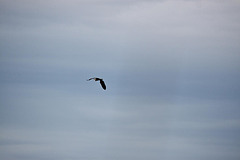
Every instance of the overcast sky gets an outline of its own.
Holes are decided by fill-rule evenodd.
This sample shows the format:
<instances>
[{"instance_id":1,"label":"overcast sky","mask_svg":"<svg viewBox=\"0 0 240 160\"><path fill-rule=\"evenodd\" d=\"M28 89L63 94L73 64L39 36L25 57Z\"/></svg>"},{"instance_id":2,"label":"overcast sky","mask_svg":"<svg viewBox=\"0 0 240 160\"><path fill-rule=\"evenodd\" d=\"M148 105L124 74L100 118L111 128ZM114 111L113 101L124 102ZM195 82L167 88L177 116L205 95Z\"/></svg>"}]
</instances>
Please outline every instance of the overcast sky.
<instances>
[{"instance_id":1,"label":"overcast sky","mask_svg":"<svg viewBox=\"0 0 240 160\"><path fill-rule=\"evenodd\" d=\"M86 160L217 160L240 160L240 154L240 0L33 0L0 0L0 159L9 160ZM95 76L103 78L107 86L107 91L103 90L98 82L85 80Z\"/></svg>"}]
</instances>

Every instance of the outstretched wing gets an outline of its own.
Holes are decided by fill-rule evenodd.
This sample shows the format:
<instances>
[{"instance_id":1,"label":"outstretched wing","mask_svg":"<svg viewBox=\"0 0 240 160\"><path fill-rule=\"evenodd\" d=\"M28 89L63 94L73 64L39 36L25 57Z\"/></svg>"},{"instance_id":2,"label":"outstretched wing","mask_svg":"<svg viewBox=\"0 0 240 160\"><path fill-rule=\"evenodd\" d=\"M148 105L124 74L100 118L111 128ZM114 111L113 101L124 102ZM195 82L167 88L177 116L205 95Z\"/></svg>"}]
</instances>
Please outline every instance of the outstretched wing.
<instances>
[{"instance_id":1,"label":"outstretched wing","mask_svg":"<svg viewBox=\"0 0 240 160\"><path fill-rule=\"evenodd\" d=\"M103 80L100 80L100 83L103 89L106 90L106 86Z\"/></svg>"},{"instance_id":2,"label":"outstretched wing","mask_svg":"<svg viewBox=\"0 0 240 160\"><path fill-rule=\"evenodd\" d=\"M90 78L86 81L89 81L95 78Z\"/></svg>"}]
</instances>

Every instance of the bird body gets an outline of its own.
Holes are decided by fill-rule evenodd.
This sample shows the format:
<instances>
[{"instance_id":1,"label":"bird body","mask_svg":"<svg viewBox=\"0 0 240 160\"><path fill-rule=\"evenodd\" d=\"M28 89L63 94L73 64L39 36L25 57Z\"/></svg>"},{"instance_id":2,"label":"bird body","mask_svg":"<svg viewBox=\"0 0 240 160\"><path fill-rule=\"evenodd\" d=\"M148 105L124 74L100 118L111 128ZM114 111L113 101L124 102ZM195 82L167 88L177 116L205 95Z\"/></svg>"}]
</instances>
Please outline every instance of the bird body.
<instances>
[{"instance_id":1,"label":"bird body","mask_svg":"<svg viewBox=\"0 0 240 160\"><path fill-rule=\"evenodd\" d=\"M91 78L90 78L86 81L89 81L93 79L96 81L100 81L100 83L103 89L106 90L106 86L103 80L103 79L95 77Z\"/></svg>"}]
</instances>

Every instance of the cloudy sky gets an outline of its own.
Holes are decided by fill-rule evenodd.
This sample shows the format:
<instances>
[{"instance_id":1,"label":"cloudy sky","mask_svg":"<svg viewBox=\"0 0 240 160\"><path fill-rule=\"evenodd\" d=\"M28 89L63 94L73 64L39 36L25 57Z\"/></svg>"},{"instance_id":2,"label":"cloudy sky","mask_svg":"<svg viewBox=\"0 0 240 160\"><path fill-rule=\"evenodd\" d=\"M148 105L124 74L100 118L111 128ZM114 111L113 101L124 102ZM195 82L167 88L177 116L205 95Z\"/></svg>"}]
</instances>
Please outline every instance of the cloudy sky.
<instances>
[{"instance_id":1,"label":"cloudy sky","mask_svg":"<svg viewBox=\"0 0 240 160\"><path fill-rule=\"evenodd\" d=\"M0 0L0 159L9 160L86 160L204 160L240 160L240 154L240 0L234 0L10 0ZM105 80L107 87L105 92L97 82L85 80L96 75Z\"/></svg>"}]
</instances>

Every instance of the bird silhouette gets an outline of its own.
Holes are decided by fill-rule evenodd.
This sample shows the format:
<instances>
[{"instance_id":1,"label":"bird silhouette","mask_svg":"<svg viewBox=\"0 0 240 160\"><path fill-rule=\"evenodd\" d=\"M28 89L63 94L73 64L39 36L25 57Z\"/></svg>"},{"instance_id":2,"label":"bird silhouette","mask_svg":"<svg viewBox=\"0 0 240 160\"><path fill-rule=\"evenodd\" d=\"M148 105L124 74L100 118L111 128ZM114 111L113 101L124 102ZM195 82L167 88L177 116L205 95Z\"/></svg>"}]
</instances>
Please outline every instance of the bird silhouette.
<instances>
[{"instance_id":1,"label":"bird silhouette","mask_svg":"<svg viewBox=\"0 0 240 160\"><path fill-rule=\"evenodd\" d=\"M104 79L94 77L92 78L90 78L86 81L89 81L93 79L96 81L100 81L100 83L103 89L106 90L106 86L103 80Z\"/></svg>"}]
</instances>

